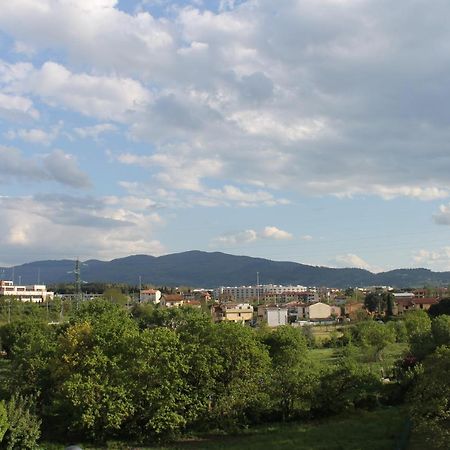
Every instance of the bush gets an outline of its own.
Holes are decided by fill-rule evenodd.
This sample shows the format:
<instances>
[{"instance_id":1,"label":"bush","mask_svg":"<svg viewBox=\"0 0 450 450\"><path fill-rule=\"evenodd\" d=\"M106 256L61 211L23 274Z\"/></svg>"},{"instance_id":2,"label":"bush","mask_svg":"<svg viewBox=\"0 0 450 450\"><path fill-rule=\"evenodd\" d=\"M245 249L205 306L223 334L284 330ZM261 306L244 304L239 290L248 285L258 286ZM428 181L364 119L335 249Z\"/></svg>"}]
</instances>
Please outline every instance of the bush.
<instances>
[{"instance_id":1,"label":"bush","mask_svg":"<svg viewBox=\"0 0 450 450\"><path fill-rule=\"evenodd\" d=\"M3 443L4 447L8 450L22 449L25 450L32 450L38 448L37 442L40 436L40 428L41 422L34 412L34 401L32 397L21 396L14 394L6 406L8 428L4 436Z\"/></svg>"}]
</instances>

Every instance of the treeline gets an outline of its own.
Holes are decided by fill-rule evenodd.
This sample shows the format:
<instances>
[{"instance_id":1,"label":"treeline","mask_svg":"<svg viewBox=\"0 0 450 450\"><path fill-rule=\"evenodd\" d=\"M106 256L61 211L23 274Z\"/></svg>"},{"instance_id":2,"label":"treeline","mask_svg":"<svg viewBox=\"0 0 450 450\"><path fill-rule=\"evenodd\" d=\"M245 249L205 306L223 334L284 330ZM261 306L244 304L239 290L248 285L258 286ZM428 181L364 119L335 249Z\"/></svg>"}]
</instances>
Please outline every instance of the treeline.
<instances>
[{"instance_id":1,"label":"treeline","mask_svg":"<svg viewBox=\"0 0 450 450\"><path fill-rule=\"evenodd\" d=\"M0 405L0 440L6 448L34 448L39 435L63 442L88 440L103 443L111 439L139 443L150 443L174 439L182 433L213 430L231 431L254 424L283 420L304 420L333 415L360 408L371 409L383 404L396 404L411 399L411 414L418 426L424 421L439 437L433 442L445 442L448 432L450 387L447 375L450 362L450 317L444 315L431 320L425 312L413 312L403 321L385 325L374 321L366 321L346 329L343 336L336 338L335 345L340 347L339 356L333 364L318 363L308 348L308 338L301 329L287 326L271 330L265 328L255 329L232 323L213 324L208 316L193 308L161 309L138 304L130 311L104 300L84 302L63 325L51 325L32 316L0 327L1 344L11 366L8 388L0 391L5 400ZM375 362L382 359L384 347L390 342L403 340L409 343L411 350L407 357L399 361L388 384L380 372L360 360L355 349L367 350ZM428 405L426 411L421 407L424 400Z\"/></svg>"}]
</instances>

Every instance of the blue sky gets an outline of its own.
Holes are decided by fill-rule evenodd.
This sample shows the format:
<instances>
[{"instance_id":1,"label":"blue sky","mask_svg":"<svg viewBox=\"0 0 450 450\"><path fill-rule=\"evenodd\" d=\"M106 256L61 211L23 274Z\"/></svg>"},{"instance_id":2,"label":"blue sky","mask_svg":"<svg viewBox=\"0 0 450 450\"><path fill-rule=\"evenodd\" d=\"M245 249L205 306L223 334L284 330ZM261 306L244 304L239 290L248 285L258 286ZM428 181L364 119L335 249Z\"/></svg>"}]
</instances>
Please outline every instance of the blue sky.
<instances>
[{"instance_id":1,"label":"blue sky","mask_svg":"<svg viewBox=\"0 0 450 450\"><path fill-rule=\"evenodd\" d=\"M375 271L401 267L426 267L436 270L450 270L450 90L449 3L444 1L424 2L359 0L213 1L119 0L17 0L1 4L0 20L0 266L51 258L109 259L139 253L158 255L194 249L225 252L337 267L360 267Z\"/></svg>"}]
</instances>

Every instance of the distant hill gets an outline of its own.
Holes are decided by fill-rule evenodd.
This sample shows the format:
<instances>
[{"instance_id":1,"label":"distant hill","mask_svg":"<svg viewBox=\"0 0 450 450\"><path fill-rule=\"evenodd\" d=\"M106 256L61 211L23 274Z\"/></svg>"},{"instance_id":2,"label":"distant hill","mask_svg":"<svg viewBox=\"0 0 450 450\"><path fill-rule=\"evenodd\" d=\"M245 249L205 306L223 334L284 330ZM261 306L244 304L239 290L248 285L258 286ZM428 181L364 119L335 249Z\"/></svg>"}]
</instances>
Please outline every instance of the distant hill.
<instances>
[{"instance_id":1,"label":"distant hill","mask_svg":"<svg viewBox=\"0 0 450 450\"><path fill-rule=\"evenodd\" d=\"M351 268L332 268L306 265L292 262L283 262L245 256L238 256L217 252L189 251L157 257L146 255L134 255L109 261L89 260L82 264L82 280L88 282L120 282L137 285L140 275L143 283L150 283L158 285L176 286L183 285L201 287L214 287L222 285L248 285L256 283L256 272L260 273L260 282L266 284L270 283L281 284L299 284L309 286L325 286L342 288L350 286L388 285L396 287L411 287L429 285L450 285L450 272L433 272L427 269L401 269L375 274L363 269ZM42 283L49 284L74 281L74 260L48 260L28 263L14 267L16 284L20 276L22 283L36 283L39 276ZM0 268L0 278L11 279L12 268Z\"/></svg>"}]
</instances>

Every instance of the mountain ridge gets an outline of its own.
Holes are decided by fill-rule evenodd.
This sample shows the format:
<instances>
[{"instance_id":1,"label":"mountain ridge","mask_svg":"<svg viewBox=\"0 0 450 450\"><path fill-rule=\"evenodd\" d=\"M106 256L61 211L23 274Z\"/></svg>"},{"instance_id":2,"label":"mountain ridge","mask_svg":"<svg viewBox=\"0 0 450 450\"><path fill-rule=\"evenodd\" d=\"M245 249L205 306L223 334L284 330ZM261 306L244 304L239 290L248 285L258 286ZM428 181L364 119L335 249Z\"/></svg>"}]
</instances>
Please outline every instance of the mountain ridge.
<instances>
[{"instance_id":1,"label":"mountain ridge","mask_svg":"<svg viewBox=\"0 0 450 450\"><path fill-rule=\"evenodd\" d=\"M207 252L196 250L157 256L138 254L105 261L92 259L82 262L82 280L88 282L119 282L137 285L140 276L143 283L173 286L183 285L208 288L224 285L243 285L256 284L256 272L260 273L260 283L289 284L299 284L307 286L325 286L341 288L352 286L389 285L399 288L450 284L450 272L435 272L425 268L416 268L396 269L379 273L373 273L367 270L358 268L335 268L323 266L315 266L289 261L276 261L259 257L253 257L242 255L233 255L221 252ZM20 277L22 284L37 283L39 277L42 283L49 284L72 282L74 278L74 259L36 261L14 266L15 282ZM13 268L0 268L0 278L11 279Z\"/></svg>"}]
</instances>

